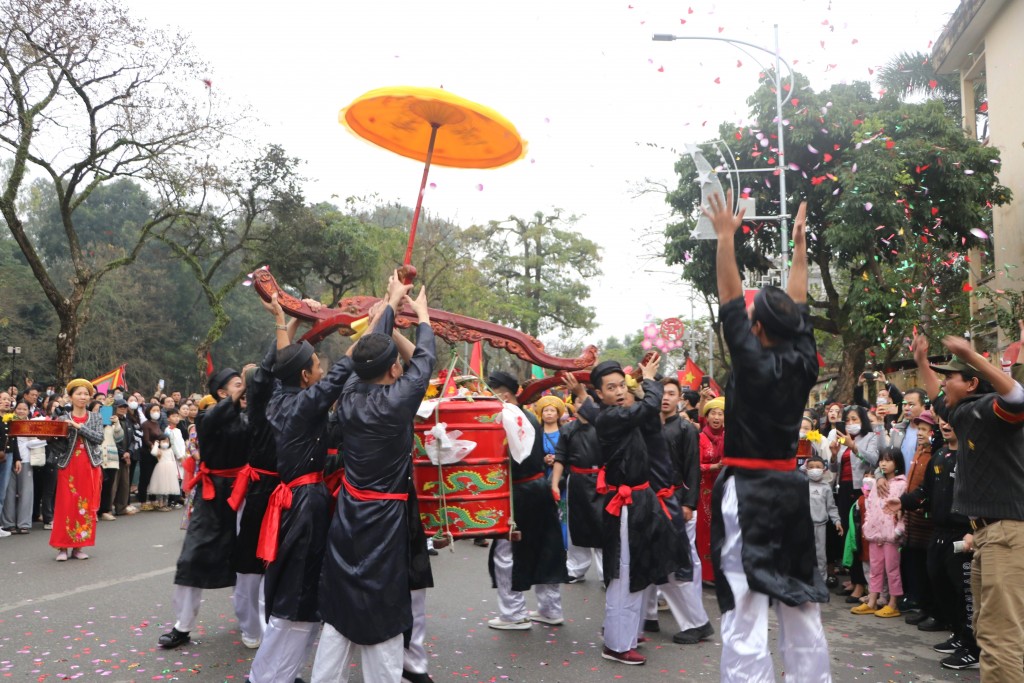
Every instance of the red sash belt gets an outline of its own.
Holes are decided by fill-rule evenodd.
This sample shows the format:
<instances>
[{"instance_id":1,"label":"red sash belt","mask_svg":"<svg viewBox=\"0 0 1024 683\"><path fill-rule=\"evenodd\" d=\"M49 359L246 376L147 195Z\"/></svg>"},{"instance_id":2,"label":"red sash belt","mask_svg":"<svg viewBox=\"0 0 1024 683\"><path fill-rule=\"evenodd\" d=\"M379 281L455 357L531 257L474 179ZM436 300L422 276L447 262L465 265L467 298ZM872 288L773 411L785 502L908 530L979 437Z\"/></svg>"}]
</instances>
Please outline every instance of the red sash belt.
<instances>
[{"instance_id":1,"label":"red sash belt","mask_svg":"<svg viewBox=\"0 0 1024 683\"><path fill-rule=\"evenodd\" d=\"M209 469L205 463L201 463L198 470L183 486L183 491L186 493L190 492L195 487L197 483L202 482L203 486L203 491L202 496L204 500L214 500L216 491L213 484L212 477L236 477L245 467L241 467L226 469Z\"/></svg>"},{"instance_id":2,"label":"red sash belt","mask_svg":"<svg viewBox=\"0 0 1024 683\"><path fill-rule=\"evenodd\" d=\"M570 465L570 472L574 474L587 475L591 475L599 473L599 468L595 467L586 467L588 468L573 466Z\"/></svg>"},{"instance_id":3,"label":"red sash belt","mask_svg":"<svg viewBox=\"0 0 1024 683\"><path fill-rule=\"evenodd\" d=\"M797 470L797 462L796 458L784 459L780 460L776 459L746 458L723 457L720 463L724 466L729 466L743 469L752 470L793 471Z\"/></svg>"},{"instance_id":4,"label":"red sash belt","mask_svg":"<svg viewBox=\"0 0 1024 683\"><path fill-rule=\"evenodd\" d=\"M605 469L601 468L598 472L598 477L596 489L598 493L606 494L615 489L615 495L608 503L605 508L607 512L616 517L620 516L623 506L633 504L632 492L651 488L648 482L632 486L623 484L616 487L607 485L605 477Z\"/></svg>"},{"instance_id":5,"label":"red sash belt","mask_svg":"<svg viewBox=\"0 0 1024 683\"><path fill-rule=\"evenodd\" d=\"M256 553L257 557L264 560L268 564L276 560L282 511L291 508L293 497L293 489L305 485L321 483L323 479L322 472L310 472L286 483L281 481L272 493L262 523Z\"/></svg>"},{"instance_id":6,"label":"red sash belt","mask_svg":"<svg viewBox=\"0 0 1024 683\"><path fill-rule=\"evenodd\" d=\"M232 509L237 511L241 505L246 495L250 482L258 481L262 476L279 477L277 472L256 468L246 465L241 470L236 478L228 503Z\"/></svg>"},{"instance_id":7,"label":"red sash belt","mask_svg":"<svg viewBox=\"0 0 1024 683\"><path fill-rule=\"evenodd\" d=\"M524 478L518 479L513 480L513 484L521 484L540 479L545 476L543 472L540 472L533 475Z\"/></svg>"},{"instance_id":8,"label":"red sash belt","mask_svg":"<svg viewBox=\"0 0 1024 683\"><path fill-rule=\"evenodd\" d=\"M673 496L677 490L677 486L671 486L657 491L656 495L661 506L664 512L669 519L671 519L671 515L665 500Z\"/></svg>"},{"instance_id":9,"label":"red sash belt","mask_svg":"<svg viewBox=\"0 0 1024 683\"><path fill-rule=\"evenodd\" d=\"M332 497L336 499L341 488L345 472L344 468L339 468L324 478L324 482Z\"/></svg>"},{"instance_id":10,"label":"red sash belt","mask_svg":"<svg viewBox=\"0 0 1024 683\"><path fill-rule=\"evenodd\" d=\"M358 489L351 485L346 478L342 477L342 483L347 493L356 500L361 501L388 500L408 501L408 493L387 493L366 489Z\"/></svg>"}]
</instances>

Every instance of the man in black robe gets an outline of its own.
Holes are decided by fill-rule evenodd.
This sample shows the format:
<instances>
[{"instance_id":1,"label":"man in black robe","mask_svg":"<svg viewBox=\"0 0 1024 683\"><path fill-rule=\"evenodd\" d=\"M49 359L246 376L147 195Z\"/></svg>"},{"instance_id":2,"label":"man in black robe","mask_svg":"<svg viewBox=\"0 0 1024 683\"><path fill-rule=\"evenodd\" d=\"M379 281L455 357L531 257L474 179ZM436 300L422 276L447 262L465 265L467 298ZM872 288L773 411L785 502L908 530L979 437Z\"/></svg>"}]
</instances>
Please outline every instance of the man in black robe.
<instances>
[{"instance_id":1,"label":"man in black robe","mask_svg":"<svg viewBox=\"0 0 1024 683\"><path fill-rule=\"evenodd\" d=\"M534 428L534 442L529 456L521 462L510 461L515 528L521 532L521 540L496 539L492 545L489 557L489 566L493 584L497 590L499 615L486 622L490 628L502 630L530 630L533 620L554 626L564 623L561 599L560 583L567 581L566 556L556 502L544 477L545 470L542 427L531 410L521 412ZM488 386L504 402L519 406L516 394L520 387L514 376L497 370L488 377ZM538 602L538 610L527 611L524 592L534 587Z\"/></svg>"},{"instance_id":2,"label":"man in black robe","mask_svg":"<svg viewBox=\"0 0 1024 683\"><path fill-rule=\"evenodd\" d=\"M411 517L408 503L412 480L413 420L427 389L435 360L435 339L429 320L425 289L414 301L406 295L410 288L399 283L394 276L400 298L391 297L372 333L360 339L352 350L354 376L341 394L338 411L343 427L344 474L336 511L330 526L328 547L321 577L321 613L325 622L313 667L313 681L345 681L354 644L360 646L364 680L399 683L403 669L403 634L412 628L410 553ZM392 335L395 312L403 300L418 315L417 342L407 371L403 367Z\"/></svg>"},{"instance_id":3,"label":"man in black robe","mask_svg":"<svg viewBox=\"0 0 1024 683\"><path fill-rule=\"evenodd\" d=\"M628 665L643 665L647 659L636 650L641 628L644 592L650 584L664 583L669 575L680 568L681 557L678 535L651 485L666 488L670 470L664 446L654 454L653 468L644 432L659 421L662 386L654 380L660 358L656 355L641 365L643 398L635 403L629 399L625 373L617 361L605 361L591 370L591 381L601 402L600 410L578 383L567 377L567 385L574 391L579 412L594 424L602 452L602 467L597 489L606 493L604 516L604 575L607 588L602 657Z\"/></svg>"},{"instance_id":4,"label":"man in black robe","mask_svg":"<svg viewBox=\"0 0 1024 683\"><path fill-rule=\"evenodd\" d=\"M743 212L733 215L731 190L726 201L714 194L705 212L712 220L717 237L717 273L720 305L719 315L733 367L725 393L731 416L725 427L723 470L714 487L712 509L712 556L719 604L724 615L721 620L723 647L721 666L722 681L774 681L774 670L768 643L768 601L774 601L779 622L779 646L787 678L811 683L831 680L827 642L821 624L819 603L827 601L828 592L817 569L814 533L810 512L808 479L796 469L796 452L804 407L818 374L816 347L807 304L806 202L801 205L793 225L793 256L787 291L768 286L758 292L751 307L747 310L735 255L734 234L741 224Z\"/></svg>"},{"instance_id":5,"label":"man in black robe","mask_svg":"<svg viewBox=\"0 0 1024 683\"><path fill-rule=\"evenodd\" d=\"M603 582L602 536L604 496L596 491L597 477L601 464L600 449L595 429L586 419L577 414L577 419L564 426L555 450L555 462L552 469L551 484L552 495L561 494L557 487L564 471L569 473L566 486L568 527L567 569L569 576L568 583L577 583L585 580L585 575L592 563L596 563L597 579Z\"/></svg>"},{"instance_id":6,"label":"man in black robe","mask_svg":"<svg viewBox=\"0 0 1024 683\"><path fill-rule=\"evenodd\" d=\"M664 388L661 410L662 429L667 444L672 466L674 497L679 507L685 527L691 562L692 574L690 581L681 584L677 593L666 596L670 608L681 629L673 637L673 642L680 644L695 644L713 635L714 630L703 604L702 593L702 567L695 543L700 480L699 453L699 432L694 424L680 416L681 386L676 378L666 378L661 381Z\"/></svg>"},{"instance_id":7,"label":"man in black robe","mask_svg":"<svg viewBox=\"0 0 1024 683\"><path fill-rule=\"evenodd\" d=\"M247 461L248 453L247 431L242 418L240 401L245 389L244 382L237 371L227 368L213 375L207 384L211 394L219 401L196 417L197 436L202 458L197 474L184 485L186 491L196 488L193 510L177 564L173 602L176 619L173 629L159 637L158 642L162 648L173 649L190 641L189 634L196 624L203 590L235 586L236 575L228 559L233 554L236 535L236 514L228 503L235 478Z\"/></svg>"},{"instance_id":8,"label":"man in black robe","mask_svg":"<svg viewBox=\"0 0 1024 683\"><path fill-rule=\"evenodd\" d=\"M272 493L264 516L256 555L268 563L264 589L268 620L262 643L253 661L249 677L250 683L281 683L293 681L307 660L320 622L318 607L318 581L325 547L331 497L323 482L323 471L327 456L328 411L340 394L352 371L351 358L344 357L335 363L325 376L318 357L308 342L292 343L282 310L275 296L265 307L275 316L277 344L273 373L278 382L266 409L266 416L274 436L279 483Z\"/></svg>"},{"instance_id":9,"label":"man in black robe","mask_svg":"<svg viewBox=\"0 0 1024 683\"><path fill-rule=\"evenodd\" d=\"M236 478L229 504L238 514L238 530L234 552L231 559L236 575L236 583L232 598L239 624L242 643L246 648L257 649L261 643L265 622L259 603L265 567L264 563L256 554L262 521L272 492L279 482L276 469L276 451L273 432L266 417L266 408L274 388L272 369L276 354L276 342L259 366L249 366L243 369L245 384L245 413L249 445L249 461Z\"/></svg>"}]
</instances>

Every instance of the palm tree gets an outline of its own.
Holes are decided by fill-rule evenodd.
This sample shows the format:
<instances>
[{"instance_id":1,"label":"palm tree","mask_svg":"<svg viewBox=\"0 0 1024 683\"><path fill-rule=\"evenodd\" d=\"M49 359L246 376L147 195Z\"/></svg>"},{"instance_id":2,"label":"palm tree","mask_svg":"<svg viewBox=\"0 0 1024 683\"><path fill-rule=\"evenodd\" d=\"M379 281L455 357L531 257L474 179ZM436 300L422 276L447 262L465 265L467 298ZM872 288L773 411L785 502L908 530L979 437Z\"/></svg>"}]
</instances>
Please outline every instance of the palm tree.
<instances>
[{"instance_id":1,"label":"palm tree","mask_svg":"<svg viewBox=\"0 0 1024 683\"><path fill-rule=\"evenodd\" d=\"M902 100L923 96L928 99L937 99L942 101L950 117L958 121L962 120L960 82L958 77L952 74L936 74L929 56L920 52L901 52L878 70L878 82L891 94ZM975 81L976 115L984 117L987 124L987 112L985 80Z\"/></svg>"}]
</instances>

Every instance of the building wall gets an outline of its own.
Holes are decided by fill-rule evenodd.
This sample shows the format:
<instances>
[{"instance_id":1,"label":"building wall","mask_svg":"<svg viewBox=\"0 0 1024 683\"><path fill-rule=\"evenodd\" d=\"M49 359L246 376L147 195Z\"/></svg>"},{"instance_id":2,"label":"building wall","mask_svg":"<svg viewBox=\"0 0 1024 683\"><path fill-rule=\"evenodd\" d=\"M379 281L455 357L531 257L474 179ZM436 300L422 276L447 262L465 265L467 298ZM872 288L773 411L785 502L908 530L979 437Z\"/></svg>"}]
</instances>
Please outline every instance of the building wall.
<instances>
[{"instance_id":1,"label":"building wall","mask_svg":"<svg viewBox=\"0 0 1024 683\"><path fill-rule=\"evenodd\" d=\"M999 176L1001 183L1011 189L1015 198L1011 203L993 209L994 241L996 277L993 285L996 289L1011 290L1024 289L1024 126L1021 112L1024 112L1024 94L1022 70L1024 66L1024 0L1014 0L1007 3L989 27L985 37L985 64L989 110L989 144L999 150L1001 157Z\"/></svg>"}]
</instances>

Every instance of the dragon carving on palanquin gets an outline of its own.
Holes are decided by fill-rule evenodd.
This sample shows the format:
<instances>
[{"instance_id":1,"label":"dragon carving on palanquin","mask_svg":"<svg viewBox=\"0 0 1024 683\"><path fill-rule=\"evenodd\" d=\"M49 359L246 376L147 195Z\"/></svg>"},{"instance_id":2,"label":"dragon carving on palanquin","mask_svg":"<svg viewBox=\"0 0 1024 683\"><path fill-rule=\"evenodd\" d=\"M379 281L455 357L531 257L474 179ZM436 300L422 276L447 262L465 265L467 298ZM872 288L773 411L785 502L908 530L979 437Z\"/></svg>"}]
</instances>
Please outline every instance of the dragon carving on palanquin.
<instances>
[{"instance_id":1,"label":"dragon carving on palanquin","mask_svg":"<svg viewBox=\"0 0 1024 683\"><path fill-rule=\"evenodd\" d=\"M598 350L594 345L587 346L579 358L562 358L546 353L544 344L534 337L517 330L493 323L445 311L429 308L430 323L435 335L451 343L462 342L485 342L496 348L503 349L527 362L555 371L575 371L589 368L596 363ZM290 316L310 322L313 326L302 338L315 345L337 330L347 336L354 334L352 324L368 315L370 308L380 299L368 296L355 296L343 298L336 307L321 309L315 312L299 299L283 291L266 267L253 272L253 285L258 294L268 302L275 293L283 310ZM403 307L396 312L396 327L408 328L417 324L417 316L410 308Z\"/></svg>"}]
</instances>

